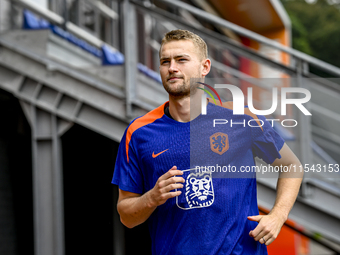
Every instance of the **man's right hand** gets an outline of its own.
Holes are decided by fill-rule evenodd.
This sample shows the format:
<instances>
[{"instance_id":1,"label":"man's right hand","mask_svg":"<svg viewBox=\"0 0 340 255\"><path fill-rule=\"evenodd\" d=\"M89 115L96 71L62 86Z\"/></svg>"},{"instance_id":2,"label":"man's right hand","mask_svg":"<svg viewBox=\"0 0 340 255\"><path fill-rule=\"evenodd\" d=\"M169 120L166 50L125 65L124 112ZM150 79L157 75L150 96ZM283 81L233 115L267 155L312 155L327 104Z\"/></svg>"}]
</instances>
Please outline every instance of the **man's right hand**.
<instances>
[{"instance_id":1,"label":"man's right hand","mask_svg":"<svg viewBox=\"0 0 340 255\"><path fill-rule=\"evenodd\" d=\"M155 185L153 189L152 189L147 193L148 197L149 205L151 207L156 207L163 204L170 198L172 198L178 196L183 192L179 191L172 191L175 189L179 189L183 188L183 184L185 181L183 177L179 177L179 175L183 175L183 171L177 170L177 166L173 166L170 170L161 176L160 176Z\"/></svg>"}]
</instances>

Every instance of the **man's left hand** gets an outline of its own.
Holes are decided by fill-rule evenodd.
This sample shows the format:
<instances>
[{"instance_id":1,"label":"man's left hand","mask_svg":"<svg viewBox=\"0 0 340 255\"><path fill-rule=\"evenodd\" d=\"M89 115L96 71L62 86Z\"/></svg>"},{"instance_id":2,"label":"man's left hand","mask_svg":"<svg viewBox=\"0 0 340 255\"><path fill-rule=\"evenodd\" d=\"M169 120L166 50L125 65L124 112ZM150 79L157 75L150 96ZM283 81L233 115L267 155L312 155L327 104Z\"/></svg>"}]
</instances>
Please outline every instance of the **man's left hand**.
<instances>
[{"instance_id":1,"label":"man's left hand","mask_svg":"<svg viewBox=\"0 0 340 255\"><path fill-rule=\"evenodd\" d=\"M272 215L268 214L270 215L265 215L247 216L248 220L254 221L258 222L258 223L257 227L249 232L249 235L254 238L255 241L259 241L262 244L270 245L277 237L285 221L281 218L275 215Z\"/></svg>"}]
</instances>

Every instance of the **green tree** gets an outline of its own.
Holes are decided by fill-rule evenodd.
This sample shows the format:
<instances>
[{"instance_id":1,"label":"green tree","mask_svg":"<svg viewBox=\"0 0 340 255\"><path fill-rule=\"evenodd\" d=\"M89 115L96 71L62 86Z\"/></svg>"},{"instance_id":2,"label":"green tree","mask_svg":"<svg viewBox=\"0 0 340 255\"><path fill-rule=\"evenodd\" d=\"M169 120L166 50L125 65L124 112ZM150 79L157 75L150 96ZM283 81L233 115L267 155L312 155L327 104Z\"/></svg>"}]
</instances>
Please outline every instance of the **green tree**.
<instances>
[{"instance_id":1,"label":"green tree","mask_svg":"<svg viewBox=\"0 0 340 255\"><path fill-rule=\"evenodd\" d=\"M281 0L292 22L292 38L293 48L304 52L324 61L337 66L340 67L340 11L337 5L331 5L329 0L319 0L312 4L307 3L303 0L287 1L289 0Z\"/></svg>"}]
</instances>

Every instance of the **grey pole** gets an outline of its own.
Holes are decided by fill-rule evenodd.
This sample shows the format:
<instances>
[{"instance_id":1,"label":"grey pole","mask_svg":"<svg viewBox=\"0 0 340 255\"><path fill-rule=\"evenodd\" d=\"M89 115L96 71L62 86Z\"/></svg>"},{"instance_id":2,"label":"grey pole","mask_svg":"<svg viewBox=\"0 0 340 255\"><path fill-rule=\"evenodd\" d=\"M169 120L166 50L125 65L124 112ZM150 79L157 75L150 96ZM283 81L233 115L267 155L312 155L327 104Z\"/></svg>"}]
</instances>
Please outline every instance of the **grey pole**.
<instances>
[{"instance_id":1,"label":"grey pole","mask_svg":"<svg viewBox=\"0 0 340 255\"><path fill-rule=\"evenodd\" d=\"M137 48L136 43L137 45L136 26L136 11L134 6L128 0L124 0L122 4L123 18L123 27L124 25L123 32L124 44L125 66L125 82L126 104L126 116L133 117L132 108L132 102L135 97L136 84L137 60L138 56L137 55Z\"/></svg>"},{"instance_id":2,"label":"grey pole","mask_svg":"<svg viewBox=\"0 0 340 255\"><path fill-rule=\"evenodd\" d=\"M29 105L22 102L22 106L30 108L29 115L32 131L32 152L33 174L34 227L35 245L35 255L65 255L64 234L64 218L63 195L63 178L62 169L61 146L60 132L58 132L58 119L56 115L39 109L33 105ZM39 85L34 93L39 94Z\"/></svg>"},{"instance_id":3,"label":"grey pole","mask_svg":"<svg viewBox=\"0 0 340 255\"><path fill-rule=\"evenodd\" d=\"M301 111L297 111L298 126L299 148L299 158L303 166L306 164L312 164L312 159L311 140L312 142L311 133L311 116L305 116ZM308 89L308 85L306 83L308 79L303 79L303 72L306 71L306 68L303 60L299 60L296 62L297 66L297 75L296 73L297 81L297 87L304 88ZM307 190L305 179L301 186L301 195L304 196L308 195ZM308 108L308 103L306 105Z\"/></svg>"}]
</instances>

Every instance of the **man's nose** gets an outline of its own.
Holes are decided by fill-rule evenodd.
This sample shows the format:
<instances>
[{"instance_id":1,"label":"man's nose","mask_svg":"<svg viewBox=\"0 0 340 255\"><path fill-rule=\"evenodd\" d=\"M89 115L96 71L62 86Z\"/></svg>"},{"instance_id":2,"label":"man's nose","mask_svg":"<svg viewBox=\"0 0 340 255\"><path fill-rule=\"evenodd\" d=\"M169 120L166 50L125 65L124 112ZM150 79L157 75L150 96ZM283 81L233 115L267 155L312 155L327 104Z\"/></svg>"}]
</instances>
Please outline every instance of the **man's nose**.
<instances>
[{"instance_id":1,"label":"man's nose","mask_svg":"<svg viewBox=\"0 0 340 255\"><path fill-rule=\"evenodd\" d=\"M177 72L178 70L176 61L172 60L170 61L169 72L174 73L172 72Z\"/></svg>"}]
</instances>

